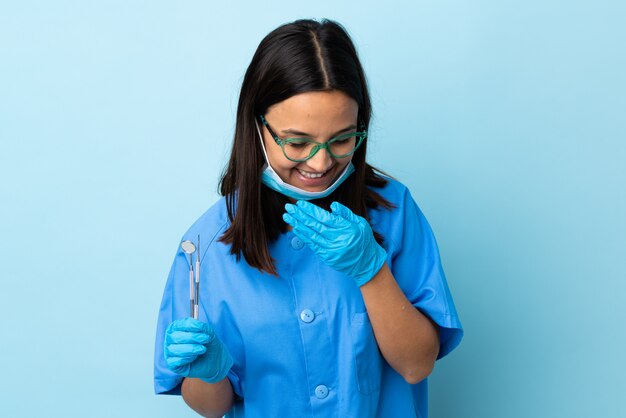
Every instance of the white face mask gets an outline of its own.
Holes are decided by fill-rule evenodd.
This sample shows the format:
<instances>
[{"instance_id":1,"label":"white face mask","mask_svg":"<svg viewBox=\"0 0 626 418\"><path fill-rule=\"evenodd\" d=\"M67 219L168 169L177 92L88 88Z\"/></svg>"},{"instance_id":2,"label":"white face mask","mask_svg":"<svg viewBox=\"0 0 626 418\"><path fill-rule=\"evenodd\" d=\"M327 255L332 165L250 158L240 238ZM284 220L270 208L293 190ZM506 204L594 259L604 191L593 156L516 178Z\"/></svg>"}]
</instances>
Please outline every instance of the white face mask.
<instances>
[{"instance_id":1,"label":"white face mask","mask_svg":"<svg viewBox=\"0 0 626 418\"><path fill-rule=\"evenodd\" d=\"M255 125L259 136L266 163L263 170L262 177L262 181L265 185L278 192L291 198L298 200L309 200L321 198L328 196L352 174L355 170L354 165L350 162L334 182L326 190L313 192L304 190L283 181L277 173L273 169L269 163L269 159L267 155L262 135L257 122Z\"/></svg>"}]
</instances>

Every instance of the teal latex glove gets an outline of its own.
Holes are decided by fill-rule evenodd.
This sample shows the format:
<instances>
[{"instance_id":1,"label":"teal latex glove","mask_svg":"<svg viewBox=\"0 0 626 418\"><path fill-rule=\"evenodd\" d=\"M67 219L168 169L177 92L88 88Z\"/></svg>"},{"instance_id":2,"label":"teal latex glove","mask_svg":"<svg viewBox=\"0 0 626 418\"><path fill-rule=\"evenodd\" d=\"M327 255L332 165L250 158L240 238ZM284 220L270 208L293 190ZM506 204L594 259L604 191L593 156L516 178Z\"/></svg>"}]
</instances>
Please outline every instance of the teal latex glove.
<instances>
[{"instance_id":1,"label":"teal latex glove","mask_svg":"<svg viewBox=\"0 0 626 418\"><path fill-rule=\"evenodd\" d=\"M294 234L304 242L330 267L346 274L354 279L358 286L362 286L374 277L382 267L386 260L388 254L376 241L369 223L362 217L355 214L347 207L337 202L331 204L331 213L309 202L301 200L296 205L290 204L284 205L287 213L283 214L283 218L293 229Z\"/></svg>"},{"instance_id":2,"label":"teal latex glove","mask_svg":"<svg viewBox=\"0 0 626 418\"><path fill-rule=\"evenodd\" d=\"M171 323L166 330L165 336L164 353L167 367L174 372L182 376L199 378L210 383L216 383L225 378L233 363L233 359L227 349L219 339L210 325L204 322L191 318L184 318Z\"/></svg>"}]
</instances>

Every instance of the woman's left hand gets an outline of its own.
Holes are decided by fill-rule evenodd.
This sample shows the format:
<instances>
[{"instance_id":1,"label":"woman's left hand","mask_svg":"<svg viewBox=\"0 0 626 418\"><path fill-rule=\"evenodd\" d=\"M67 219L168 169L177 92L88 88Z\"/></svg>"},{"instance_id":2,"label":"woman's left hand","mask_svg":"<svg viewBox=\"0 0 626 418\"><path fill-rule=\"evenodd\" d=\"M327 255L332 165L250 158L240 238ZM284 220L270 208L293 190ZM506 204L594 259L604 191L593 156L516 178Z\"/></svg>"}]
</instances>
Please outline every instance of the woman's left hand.
<instances>
[{"instance_id":1,"label":"woman's left hand","mask_svg":"<svg viewBox=\"0 0 626 418\"><path fill-rule=\"evenodd\" d=\"M386 252L376 241L369 223L362 217L355 214L347 207L337 202L331 204L331 213L309 202L301 200L296 205L290 204L284 205L287 213L283 215L283 219L292 226L294 234L304 242L330 267L352 277L360 287L373 278L383 266L387 256Z\"/></svg>"}]
</instances>

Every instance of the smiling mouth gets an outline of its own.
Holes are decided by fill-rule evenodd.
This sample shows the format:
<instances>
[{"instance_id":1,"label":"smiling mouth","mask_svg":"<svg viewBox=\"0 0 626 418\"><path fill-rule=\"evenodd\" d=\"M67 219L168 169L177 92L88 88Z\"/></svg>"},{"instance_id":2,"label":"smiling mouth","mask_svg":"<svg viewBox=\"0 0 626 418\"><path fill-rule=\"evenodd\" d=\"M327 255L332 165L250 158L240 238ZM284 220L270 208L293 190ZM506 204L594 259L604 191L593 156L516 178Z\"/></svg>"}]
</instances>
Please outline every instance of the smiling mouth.
<instances>
[{"instance_id":1,"label":"smiling mouth","mask_svg":"<svg viewBox=\"0 0 626 418\"><path fill-rule=\"evenodd\" d=\"M299 169L296 170L303 176L307 178L314 179L320 178L330 171L330 170L320 173L307 172Z\"/></svg>"}]
</instances>

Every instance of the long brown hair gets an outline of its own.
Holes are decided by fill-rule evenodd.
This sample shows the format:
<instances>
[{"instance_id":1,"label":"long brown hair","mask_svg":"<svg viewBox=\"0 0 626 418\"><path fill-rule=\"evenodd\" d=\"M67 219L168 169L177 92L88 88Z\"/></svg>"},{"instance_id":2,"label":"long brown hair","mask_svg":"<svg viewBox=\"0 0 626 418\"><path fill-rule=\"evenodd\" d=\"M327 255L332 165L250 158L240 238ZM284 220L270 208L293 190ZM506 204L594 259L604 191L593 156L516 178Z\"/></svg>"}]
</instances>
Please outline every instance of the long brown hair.
<instances>
[{"instance_id":1,"label":"long brown hair","mask_svg":"<svg viewBox=\"0 0 626 418\"><path fill-rule=\"evenodd\" d=\"M299 20L282 25L268 34L260 43L245 74L239 97L234 138L229 162L221 177L219 191L225 198L231 225L218 240L231 245L231 252L240 260L242 254L249 265L272 275L278 275L267 246L288 228L281 216L288 198L262 184L261 177L264 159L255 125L260 114L264 114L269 107L290 97L304 92L338 90L353 98L358 103L358 121L368 128L372 113L370 98L365 75L354 46L346 30L337 22L325 19L320 22L313 20ZM332 201L337 201L348 207L356 214L369 220L367 209L382 206L387 209L394 206L369 187L382 188L387 182L382 172L366 163L367 138L352 157L356 171L330 195L312 202L328 210ZM383 237L375 232L376 239L382 243Z\"/></svg>"}]
</instances>

